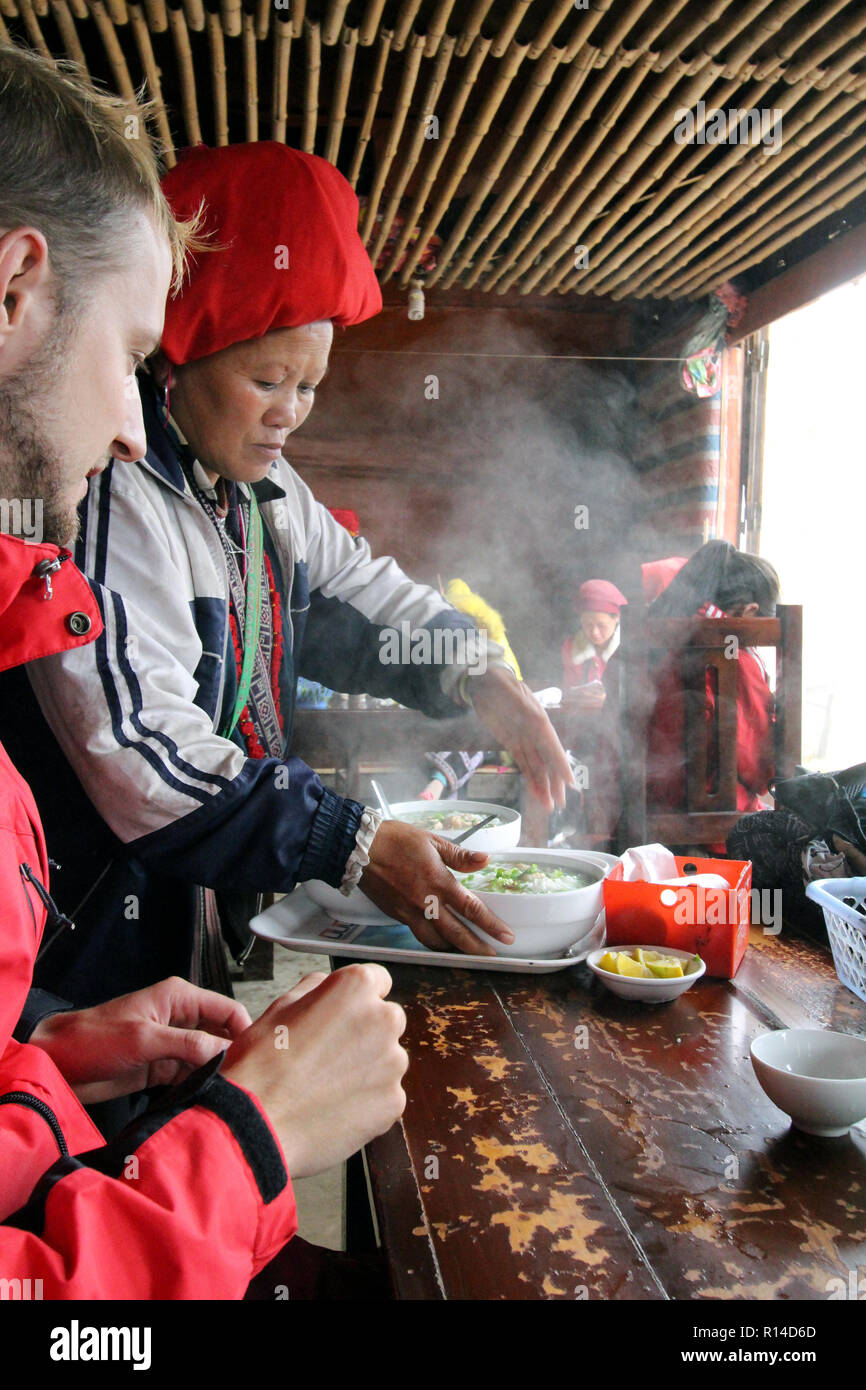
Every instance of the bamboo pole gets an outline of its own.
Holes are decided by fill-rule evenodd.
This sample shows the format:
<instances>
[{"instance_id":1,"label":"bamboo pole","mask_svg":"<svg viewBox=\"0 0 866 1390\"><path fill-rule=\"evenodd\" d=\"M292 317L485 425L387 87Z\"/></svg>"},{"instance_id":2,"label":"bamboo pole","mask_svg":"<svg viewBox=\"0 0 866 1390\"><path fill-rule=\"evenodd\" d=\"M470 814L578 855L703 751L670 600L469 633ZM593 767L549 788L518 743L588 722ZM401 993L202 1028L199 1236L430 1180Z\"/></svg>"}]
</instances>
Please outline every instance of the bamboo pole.
<instances>
[{"instance_id":1,"label":"bamboo pole","mask_svg":"<svg viewBox=\"0 0 866 1390\"><path fill-rule=\"evenodd\" d=\"M369 47L375 42L379 25L385 5L385 0L367 0L367 7L360 28L358 42L361 47Z\"/></svg>"},{"instance_id":2,"label":"bamboo pole","mask_svg":"<svg viewBox=\"0 0 866 1390\"><path fill-rule=\"evenodd\" d=\"M612 60L619 50L626 35L640 20L653 3L658 4L658 0L632 0L631 5L623 10L617 22L599 45L602 57L606 60ZM640 51L643 51L643 43Z\"/></svg>"},{"instance_id":3,"label":"bamboo pole","mask_svg":"<svg viewBox=\"0 0 866 1390\"><path fill-rule=\"evenodd\" d=\"M206 24L204 6L201 0L182 0L188 28L195 32L204 32Z\"/></svg>"},{"instance_id":4,"label":"bamboo pole","mask_svg":"<svg viewBox=\"0 0 866 1390\"><path fill-rule=\"evenodd\" d=\"M108 16L115 25L122 27L128 23L128 16L125 0L106 0L106 5ZM46 8L44 12L47 12L47 0L46 1Z\"/></svg>"},{"instance_id":5,"label":"bamboo pole","mask_svg":"<svg viewBox=\"0 0 866 1390\"><path fill-rule=\"evenodd\" d=\"M111 69L114 83L119 94L129 102L135 102L135 93L124 56L114 27L101 0L88 0L89 8L100 35Z\"/></svg>"},{"instance_id":6,"label":"bamboo pole","mask_svg":"<svg viewBox=\"0 0 866 1390\"><path fill-rule=\"evenodd\" d=\"M358 44L358 30L346 27L341 36L340 52L337 75L333 91L329 122L328 137L324 157L336 167L346 111L347 101Z\"/></svg>"},{"instance_id":7,"label":"bamboo pole","mask_svg":"<svg viewBox=\"0 0 866 1390\"><path fill-rule=\"evenodd\" d=\"M228 37L240 37L242 30L242 0L220 0L224 34Z\"/></svg>"},{"instance_id":8,"label":"bamboo pole","mask_svg":"<svg viewBox=\"0 0 866 1390\"><path fill-rule=\"evenodd\" d=\"M522 264L521 257L573 180L571 167L561 178L551 197L543 208L539 210L506 255L502 262L484 282L483 289L488 289L500 283L504 275L510 284L514 277L512 273L515 266ZM605 67L597 70L597 81L582 99L575 114L566 127L553 152L557 164L583 126L588 123L600 101L612 83L622 70L614 63L609 62ZM497 292L502 293L507 286L502 285ZM582 147L576 158L582 159ZM549 168L552 159L546 162ZM528 264L533 260L531 255Z\"/></svg>"},{"instance_id":9,"label":"bamboo pole","mask_svg":"<svg viewBox=\"0 0 866 1390\"><path fill-rule=\"evenodd\" d=\"M526 15L532 0L512 0L512 7L500 30L493 40L490 52L492 57L501 58L507 51L516 31Z\"/></svg>"},{"instance_id":10,"label":"bamboo pole","mask_svg":"<svg viewBox=\"0 0 866 1390\"><path fill-rule=\"evenodd\" d=\"M206 19L211 71L211 84L214 126L214 137L217 146L226 146L229 142L227 106L225 42L223 27L218 13L209 10Z\"/></svg>"},{"instance_id":11,"label":"bamboo pole","mask_svg":"<svg viewBox=\"0 0 866 1390\"><path fill-rule=\"evenodd\" d=\"M736 167L751 149L750 145L735 145L730 147L729 153L710 167L698 184L685 189L670 207L658 210L656 217L614 257L600 283L610 287L610 292L617 298L616 287L626 278L630 284L640 283L644 277L637 274L651 259L659 265L667 264L674 252L666 253L685 231L695 225L708 203L712 203L717 196L712 190L713 186L729 172L736 172ZM811 90L807 83L799 83L778 99L782 115ZM746 164L742 169L742 178L750 171Z\"/></svg>"},{"instance_id":12,"label":"bamboo pole","mask_svg":"<svg viewBox=\"0 0 866 1390\"><path fill-rule=\"evenodd\" d=\"M349 0L328 0L326 15L321 27L321 42L326 46L330 47L336 44L340 36Z\"/></svg>"},{"instance_id":13,"label":"bamboo pole","mask_svg":"<svg viewBox=\"0 0 866 1390\"><path fill-rule=\"evenodd\" d=\"M10 35L3 18L2 11L0 11L0 43L6 43L10 42Z\"/></svg>"},{"instance_id":14,"label":"bamboo pole","mask_svg":"<svg viewBox=\"0 0 866 1390\"><path fill-rule=\"evenodd\" d=\"M173 167L176 161L172 136L162 93L160 73L155 61L150 34L141 4L130 1L129 8L130 25L138 51L140 64L145 76L149 96L154 108L154 115L165 162L168 167Z\"/></svg>"},{"instance_id":15,"label":"bamboo pole","mask_svg":"<svg viewBox=\"0 0 866 1390\"><path fill-rule=\"evenodd\" d=\"M318 114L318 99L321 62L321 37L319 24L306 20L304 26L306 50L306 72L301 150L308 153L314 153Z\"/></svg>"},{"instance_id":16,"label":"bamboo pole","mask_svg":"<svg viewBox=\"0 0 866 1390\"><path fill-rule=\"evenodd\" d=\"M187 26L182 10L170 9L169 14L169 25L175 49L177 64L181 81L181 102L188 143L194 146L202 141L197 104L194 69Z\"/></svg>"},{"instance_id":17,"label":"bamboo pole","mask_svg":"<svg viewBox=\"0 0 866 1390\"><path fill-rule=\"evenodd\" d=\"M431 154L407 215L400 235L397 241L385 279L393 272L391 267L396 267L407 245L452 143L467 100L490 47L491 40L480 35L469 54L450 103L435 149Z\"/></svg>"},{"instance_id":18,"label":"bamboo pole","mask_svg":"<svg viewBox=\"0 0 866 1390\"><path fill-rule=\"evenodd\" d=\"M88 68L75 23L66 0L51 0L51 10L69 58L76 64L84 75L88 75Z\"/></svg>"},{"instance_id":19,"label":"bamboo pole","mask_svg":"<svg viewBox=\"0 0 866 1390\"><path fill-rule=\"evenodd\" d=\"M286 139L290 57L293 33L290 20L276 19L274 31L272 125L272 139L285 143Z\"/></svg>"},{"instance_id":20,"label":"bamboo pole","mask_svg":"<svg viewBox=\"0 0 866 1390\"><path fill-rule=\"evenodd\" d=\"M404 157L400 171L392 187L391 192L370 257L372 264L376 265L389 235L402 197L409 180L416 168L428 134L428 120L435 112L435 108L445 82L457 41L455 37L446 35L439 47L435 66L423 99L421 112L416 121L413 137Z\"/></svg>"},{"instance_id":21,"label":"bamboo pole","mask_svg":"<svg viewBox=\"0 0 866 1390\"><path fill-rule=\"evenodd\" d=\"M827 217L830 212L840 211L866 191L866 175L860 177L853 183L849 183L843 192L827 201L825 194L820 197L820 205L807 212L796 221L787 223L782 233L768 244L763 244L726 269L725 278L730 279L789 245L800 236ZM708 293L718 284L715 278L702 287L701 294Z\"/></svg>"},{"instance_id":22,"label":"bamboo pole","mask_svg":"<svg viewBox=\"0 0 866 1390\"><path fill-rule=\"evenodd\" d=\"M703 69L696 74L685 94L679 94L674 111L667 109L660 113L653 127L653 139L661 130L663 142L657 159L653 161L646 176L623 187L623 197L593 231L593 266L589 273L581 272L581 292L594 291L607 274L603 264L611 260L618 247L652 219L658 209L681 187L692 182L692 177L712 147L696 146L692 156L684 159L682 149L672 138L677 113L694 105L710 87L712 79L720 74L720 64L707 61ZM722 105L733 93L741 90L739 84L729 82L710 94L707 104L708 111ZM766 80L750 90L750 99L757 103L774 84ZM633 208L637 208L632 217L623 223L622 218ZM624 174L619 174L620 188ZM666 168L671 172L662 177Z\"/></svg>"},{"instance_id":23,"label":"bamboo pole","mask_svg":"<svg viewBox=\"0 0 866 1390\"><path fill-rule=\"evenodd\" d=\"M474 285L493 256L531 202L537 190L556 167L571 138L570 125L564 134L560 133L563 120L577 98L594 67L597 51L590 46L581 56L582 60L573 62L532 143L520 162L516 171L500 194L493 208L485 217L481 226L464 249L459 262L460 270L473 258L478 248L501 222L499 230L485 251L484 261L479 260L465 279L466 286ZM556 134L560 136L549 156L544 156Z\"/></svg>"},{"instance_id":24,"label":"bamboo pole","mask_svg":"<svg viewBox=\"0 0 866 1390\"><path fill-rule=\"evenodd\" d=\"M721 188L726 196L748 178L752 166L740 162L744 150L749 150L751 146L734 146L729 157L717 163L705 176L699 188L687 191L674 206L674 216L679 217L684 211L686 206L702 195L709 185L726 175L730 166L734 166ZM607 293L622 277L618 272L628 258L658 232L657 224L651 221L649 229L641 236L633 237L600 275L597 269L581 288ZM837 81L829 99L822 93L812 95L812 99L799 114L795 113L793 119L793 132L803 128L829 100L843 94L846 78L844 73ZM810 90L808 83L802 81L778 99L781 112L793 110ZM661 190L651 201L651 212L656 213L664 200L665 193ZM664 252L664 247L653 241L654 254L661 256ZM775 157L765 154L759 157L759 165L766 166L768 159ZM720 195L711 191L704 194L710 201ZM666 264L677 251L675 247L661 264ZM690 216L684 227L689 230L693 224L694 218ZM662 225L668 225L670 220L666 209ZM788 135L792 134L789 116ZM635 271L633 264L629 269L630 275ZM675 238L667 238L665 244ZM642 263L648 258L645 253ZM752 107L757 104L753 98ZM639 220L645 220L642 213ZM765 174L772 172L766 168Z\"/></svg>"},{"instance_id":25,"label":"bamboo pole","mask_svg":"<svg viewBox=\"0 0 866 1390\"><path fill-rule=\"evenodd\" d=\"M446 27L456 0L440 0L427 28L426 37L425 57L430 58L435 57L441 41L446 33Z\"/></svg>"},{"instance_id":26,"label":"bamboo pole","mask_svg":"<svg viewBox=\"0 0 866 1390\"><path fill-rule=\"evenodd\" d=\"M74 19L79 19L86 20L90 17L87 9L86 0L69 0L69 7Z\"/></svg>"},{"instance_id":27,"label":"bamboo pole","mask_svg":"<svg viewBox=\"0 0 866 1390\"><path fill-rule=\"evenodd\" d=\"M246 142L254 142L258 140L258 89L257 46L254 15L244 10L242 21L242 40L244 83Z\"/></svg>"},{"instance_id":28,"label":"bamboo pole","mask_svg":"<svg viewBox=\"0 0 866 1390\"><path fill-rule=\"evenodd\" d=\"M543 55L551 43L556 33L570 15L576 12L573 0L560 0L560 3L553 8L546 21L542 24L529 48L529 58L534 61ZM585 10L584 15L592 17L592 22L588 27L587 32L591 32L599 17L598 6L593 11Z\"/></svg>"},{"instance_id":29,"label":"bamboo pole","mask_svg":"<svg viewBox=\"0 0 866 1390\"><path fill-rule=\"evenodd\" d=\"M475 39L479 33L485 18L493 3L493 0L475 0L475 3L461 30L457 41L456 56L462 58L466 56L470 50Z\"/></svg>"},{"instance_id":30,"label":"bamboo pole","mask_svg":"<svg viewBox=\"0 0 866 1390\"><path fill-rule=\"evenodd\" d=\"M807 19L805 28L792 33L790 37L777 48L772 56L768 57L756 72L758 78L765 76L767 68L771 70L779 65L785 66L790 62L797 50L810 40L826 23L849 4L851 0L830 0L830 4L823 7L819 12L817 6L813 6L813 17L811 23Z\"/></svg>"},{"instance_id":31,"label":"bamboo pole","mask_svg":"<svg viewBox=\"0 0 866 1390\"><path fill-rule=\"evenodd\" d=\"M0 14L12 19L19 20L19 11L15 0L0 0Z\"/></svg>"},{"instance_id":32,"label":"bamboo pole","mask_svg":"<svg viewBox=\"0 0 866 1390\"><path fill-rule=\"evenodd\" d=\"M836 152L833 158L824 164L827 155L823 149L818 149L797 164L798 183L794 188L774 184L753 201L733 221L733 225L748 223L738 236L733 236L731 221L723 217L719 218L706 244L712 245L724 237L724 244L718 252L703 259L699 267L662 277L657 288L654 282L650 287L649 293L679 298L706 281L711 271L722 264L730 263L733 253L748 246L774 219L796 203L804 190L814 187L838 169L852 157L852 152L866 148L866 135L861 131L860 137ZM821 166L810 178L801 178L815 163ZM848 127L861 125L866 116L858 114ZM756 213L768 203L772 204L761 216Z\"/></svg>"},{"instance_id":33,"label":"bamboo pole","mask_svg":"<svg viewBox=\"0 0 866 1390\"><path fill-rule=\"evenodd\" d=\"M25 27L29 41L39 52L45 58L51 58L51 54L40 27L38 18L33 7L32 0L18 0L18 11Z\"/></svg>"},{"instance_id":34,"label":"bamboo pole","mask_svg":"<svg viewBox=\"0 0 866 1390\"><path fill-rule=\"evenodd\" d=\"M165 0L144 0L148 27L152 33L162 33L168 31L168 18Z\"/></svg>"},{"instance_id":35,"label":"bamboo pole","mask_svg":"<svg viewBox=\"0 0 866 1390\"><path fill-rule=\"evenodd\" d=\"M677 289L688 293L692 283L702 281L706 269L727 256L729 239L735 227L745 221L750 223L744 235L749 233L755 214L765 203L778 199L782 191L773 179L789 160L796 162L788 177L788 182L826 158L826 143L820 140L827 130L837 125L841 114L850 113L841 130L834 133L833 143L845 138L858 128L864 118L862 100L866 87L866 80L861 79L861 91L853 95L844 94L838 99L836 90L816 93L803 117L798 134L787 138L784 147L773 159L758 166L732 190L727 185L720 188L715 221L724 225L725 243L720 252L702 257L700 265L693 265L697 252L690 248L680 254L679 265L661 272L661 278L676 284ZM745 206L732 215L728 209L745 200Z\"/></svg>"},{"instance_id":36,"label":"bamboo pole","mask_svg":"<svg viewBox=\"0 0 866 1390\"><path fill-rule=\"evenodd\" d=\"M531 70L531 76L494 155L489 161L448 240L437 259L437 267L427 279L425 284L432 285L437 282L458 251L468 229L496 182L522 136L531 115L552 79L566 49L551 47ZM447 289L452 283L459 272L455 267L442 283Z\"/></svg>"},{"instance_id":37,"label":"bamboo pole","mask_svg":"<svg viewBox=\"0 0 866 1390\"><path fill-rule=\"evenodd\" d=\"M33 11L37 18L46 18L49 13L49 4L48 0L30 0Z\"/></svg>"},{"instance_id":38,"label":"bamboo pole","mask_svg":"<svg viewBox=\"0 0 866 1390\"><path fill-rule=\"evenodd\" d=\"M581 219L583 227L589 227L613 201L614 208L593 231L593 263L598 260L600 252L608 250L616 223L656 185L665 172L677 159L679 149L671 139L672 120L667 102L683 75L686 66L677 59L658 74L658 81L649 99L652 110L659 113L637 137L628 128L620 132L619 145L622 156L620 164L611 172L583 211ZM707 61L704 68L691 78L686 89L678 94L678 106L689 108L702 97L721 70L719 65ZM587 272L580 267L569 275L564 288L572 288ZM560 284L563 276L557 275L544 282L552 288ZM638 178L638 171L642 164L647 166Z\"/></svg>"},{"instance_id":39,"label":"bamboo pole","mask_svg":"<svg viewBox=\"0 0 866 1390\"><path fill-rule=\"evenodd\" d=\"M256 41L263 42L267 39L270 27L271 12L274 7L273 0L256 0L255 23ZM275 20L281 12L275 11Z\"/></svg>"},{"instance_id":40,"label":"bamboo pole","mask_svg":"<svg viewBox=\"0 0 866 1390\"><path fill-rule=\"evenodd\" d=\"M304 31L304 25L306 5L306 0L292 0L291 16L293 28L293 38L300 38Z\"/></svg>"},{"instance_id":41,"label":"bamboo pole","mask_svg":"<svg viewBox=\"0 0 866 1390\"><path fill-rule=\"evenodd\" d=\"M365 152L371 136L372 128L382 89L385 69L393 38L392 31L382 30L379 35L379 44L375 67L373 71L365 109L348 178L352 188L356 187Z\"/></svg>"},{"instance_id":42,"label":"bamboo pole","mask_svg":"<svg viewBox=\"0 0 866 1390\"><path fill-rule=\"evenodd\" d=\"M413 23L420 7L421 0L403 0L393 34L392 47L395 52L402 51L406 44Z\"/></svg>"},{"instance_id":43,"label":"bamboo pole","mask_svg":"<svg viewBox=\"0 0 866 1390\"><path fill-rule=\"evenodd\" d=\"M367 203L361 236L362 241L366 244L372 236L379 204L392 161L396 155L411 102L426 42L425 37L413 33L404 61L400 87L388 133L387 142L378 165L373 185Z\"/></svg>"},{"instance_id":44,"label":"bamboo pole","mask_svg":"<svg viewBox=\"0 0 866 1390\"><path fill-rule=\"evenodd\" d=\"M532 245L523 257L512 267L501 286L500 294L525 273L520 293L528 293L559 259L562 253L560 240L565 237L570 253L576 233L573 224L579 210L615 161L617 154L615 130L622 113L638 92L653 62L652 57L645 56L626 70L626 82L618 94L610 111L597 119L595 130L582 147L577 158L566 175L566 189L576 182L577 190L566 198L555 218L549 220L543 236L544 245L556 244L536 266L538 244ZM595 172L586 172L590 161L606 140L609 148L597 165Z\"/></svg>"},{"instance_id":45,"label":"bamboo pole","mask_svg":"<svg viewBox=\"0 0 866 1390\"><path fill-rule=\"evenodd\" d=\"M496 73L495 80L488 86L484 102L442 188L437 191L437 196L422 225L418 238L410 248L404 265L400 273L400 285L405 288L423 251L455 194L492 122L527 54L529 45L512 42ZM387 274L392 273L393 259Z\"/></svg>"}]
</instances>

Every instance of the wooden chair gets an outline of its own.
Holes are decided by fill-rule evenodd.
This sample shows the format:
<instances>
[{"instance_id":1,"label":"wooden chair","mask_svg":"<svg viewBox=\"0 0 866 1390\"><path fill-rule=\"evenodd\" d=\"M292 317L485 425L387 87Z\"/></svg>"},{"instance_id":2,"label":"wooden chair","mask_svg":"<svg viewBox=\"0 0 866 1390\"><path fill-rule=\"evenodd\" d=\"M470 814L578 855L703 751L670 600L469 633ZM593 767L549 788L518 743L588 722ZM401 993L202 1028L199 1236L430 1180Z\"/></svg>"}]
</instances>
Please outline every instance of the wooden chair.
<instances>
[{"instance_id":1,"label":"wooden chair","mask_svg":"<svg viewBox=\"0 0 866 1390\"><path fill-rule=\"evenodd\" d=\"M780 779L794 775L801 753L802 679L802 607L779 604L775 618L647 619L645 612L626 610L623 616L623 638L619 653L622 744L622 787L623 809L618 835L620 852L631 845L658 842L670 845L705 845L722 842L743 813L737 809L737 664L730 656L730 638L735 637L741 647L776 648L775 775ZM651 674L656 657L678 653L685 695L684 741L685 795L683 806L673 810L647 804L647 733L655 698ZM706 671L714 671L717 695L708 738ZM715 788L708 792L708 746L714 740L718 752Z\"/></svg>"}]
</instances>

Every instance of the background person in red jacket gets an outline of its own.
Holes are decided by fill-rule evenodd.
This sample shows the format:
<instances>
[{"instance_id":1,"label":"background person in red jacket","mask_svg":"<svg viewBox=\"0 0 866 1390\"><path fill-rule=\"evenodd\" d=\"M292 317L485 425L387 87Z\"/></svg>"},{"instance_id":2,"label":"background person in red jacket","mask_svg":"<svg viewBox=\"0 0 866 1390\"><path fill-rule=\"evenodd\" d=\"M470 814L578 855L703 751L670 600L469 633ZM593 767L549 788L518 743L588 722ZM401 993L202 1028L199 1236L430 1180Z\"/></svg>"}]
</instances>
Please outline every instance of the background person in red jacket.
<instances>
[{"instance_id":1,"label":"background person in red jacket","mask_svg":"<svg viewBox=\"0 0 866 1390\"><path fill-rule=\"evenodd\" d=\"M700 617L773 617L780 590L778 575L770 563L759 556L739 551L727 541L713 539L697 550L648 609L649 618ZM761 809L760 797L766 793L773 774L773 698L762 662L754 650L740 650L737 666L737 748L738 808L744 812ZM676 662L672 660L655 673L656 699L647 734L647 794L653 805L675 807L682 803L685 787L684 754L684 693ZM708 719L712 711L716 695L707 680Z\"/></svg>"},{"instance_id":2,"label":"background person in red jacket","mask_svg":"<svg viewBox=\"0 0 866 1390\"><path fill-rule=\"evenodd\" d=\"M37 1280L43 1298L238 1298L293 1236L297 1225L290 1177L317 1172L340 1161L393 1123L403 1109L403 1010L385 1001L391 978L379 965L352 966L328 978L312 974L254 1023L238 1003L174 979L85 1011L24 1013L34 964L43 937L65 927L49 893L47 849L31 791L0 747L0 1276L6 1288ZM169 215L146 142L124 138L126 108L26 51L0 46L0 485L7 531L27 517L29 539L0 535L0 666L27 662L95 640L102 627L94 592L62 547L74 537L85 478L113 458L139 458L146 442L133 371L159 341L168 282L182 265L183 235ZM171 1083L162 1100L106 1145L81 1102L125 1095L147 1085Z\"/></svg>"}]
</instances>

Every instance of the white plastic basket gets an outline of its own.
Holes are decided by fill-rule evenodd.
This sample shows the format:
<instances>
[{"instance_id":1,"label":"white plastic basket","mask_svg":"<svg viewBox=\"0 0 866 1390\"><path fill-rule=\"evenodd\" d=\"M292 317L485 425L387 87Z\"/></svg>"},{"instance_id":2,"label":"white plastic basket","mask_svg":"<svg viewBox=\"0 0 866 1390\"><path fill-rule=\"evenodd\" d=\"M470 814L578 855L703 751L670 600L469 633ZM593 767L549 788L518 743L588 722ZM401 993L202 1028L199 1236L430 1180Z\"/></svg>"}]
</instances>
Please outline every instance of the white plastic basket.
<instances>
[{"instance_id":1,"label":"white plastic basket","mask_svg":"<svg viewBox=\"0 0 866 1390\"><path fill-rule=\"evenodd\" d=\"M824 879L811 882L806 886L806 895L822 907L835 967L840 981L859 998L866 1003L866 914L866 877L845 879ZM854 900L854 907L842 899Z\"/></svg>"}]
</instances>

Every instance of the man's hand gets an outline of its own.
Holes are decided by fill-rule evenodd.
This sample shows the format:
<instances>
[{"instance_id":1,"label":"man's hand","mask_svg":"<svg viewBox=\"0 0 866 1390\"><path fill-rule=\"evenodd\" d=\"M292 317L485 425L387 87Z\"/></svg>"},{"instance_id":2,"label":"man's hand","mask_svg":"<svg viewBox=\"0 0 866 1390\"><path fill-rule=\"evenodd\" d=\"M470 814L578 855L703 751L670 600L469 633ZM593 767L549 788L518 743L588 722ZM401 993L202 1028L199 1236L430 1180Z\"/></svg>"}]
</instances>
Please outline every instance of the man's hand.
<instances>
[{"instance_id":1,"label":"man's hand","mask_svg":"<svg viewBox=\"0 0 866 1390\"><path fill-rule=\"evenodd\" d=\"M240 1036L251 1025L248 1011L238 1002L175 977L92 1008L55 1014L40 1022L29 1039L48 1053L84 1105L112 1099L150 1087L178 1082L224 1050L228 1042Z\"/></svg>"},{"instance_id":2,"label":"man's hand","mask_svg":"<svg viewBox=\"0 0 866 1390\"><path fill-rule=\"evenodd\" d=\"M392 985L388 972L378 964L356 963L326 976L318 972L305 978L291 991L280 998L231 1046L220 1070L226 1079L256 1094L280 1139L288 1170L293 1178L313 1175L337 1164L392 1126L406 1107L401 1080L409 1061L398 1041L405 1029L405 1015L401 1007L384 999Z\"/></svg>"},{"instance_id":3,"label":"man's hand","mask_svg":"<svg viewBox=\"0 0 866 1390\"><path fill-rule=\"evenodd\" d=\"M570 689L563 693L563 704L582 710L599 709L604 705L606 698L606 692L601 682L593 682L588 685Z\"/></svg>"},{"instance_id":4,"label":"man's hand","mask_svg":"<svg viewBox=\"0 0 866 1390\"><path fill-rule=\"evenodd\" d=\"M533 693L507 669L493 666L482 675L471 676L468 686L474 708L479 719L509 753L527 780L534 795L548 811L564 806L566 788L575 786L565 753L547 714Z\"/></svg>"},{"instance_id":5,"label":"man's hand","mask_svg":"<svg viewBox=\"0 0 866 1390\"><path fill-rule=\"evenodd\" d=\"M369 864L364 870L359 885L364 893L389 915L406 924L424 945L440 951L458 950L472 954L495 955L493 947L456 917L457 911L487 934L509 944L514 939L511 930L454 878L449 869L464 873L479 869L487 862L488 855L456 846L446 839L397 821L384 821L372 841Z\"/></svg>"}]
</instances>

